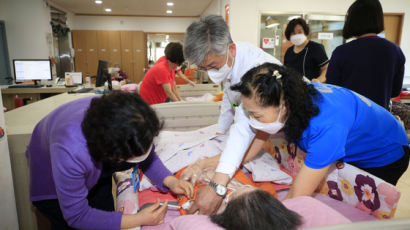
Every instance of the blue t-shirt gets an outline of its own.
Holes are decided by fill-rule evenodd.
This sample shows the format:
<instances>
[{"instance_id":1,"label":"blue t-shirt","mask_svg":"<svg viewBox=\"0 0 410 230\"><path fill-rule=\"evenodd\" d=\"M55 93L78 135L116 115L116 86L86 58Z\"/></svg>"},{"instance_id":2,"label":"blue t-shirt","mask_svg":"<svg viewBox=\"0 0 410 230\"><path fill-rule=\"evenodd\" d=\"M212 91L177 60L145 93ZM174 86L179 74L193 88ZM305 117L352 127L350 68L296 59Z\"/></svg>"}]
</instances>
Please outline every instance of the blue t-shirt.
<instances>
[{"instance_id":1,"label":"blue t-shirt","mask_svg":"<svg viewBox=\"0 0 410 230\"><path fill-rule=\"evenodd\" d=\"M315 97L314 102L320 109L320 113L311 119L309 125L303 132L301 139L298 143L299 148L307 153L305 161L306 166L311 168L318 169L325 167L337 160L340 160L362 168L380 167L394 162L401 158L404 154L403 145L408 145L408 141L406 133L401 124L385 109L363 96L344 88L328 84L312 83L321 96Z\"/></svg>"}]
</instances>

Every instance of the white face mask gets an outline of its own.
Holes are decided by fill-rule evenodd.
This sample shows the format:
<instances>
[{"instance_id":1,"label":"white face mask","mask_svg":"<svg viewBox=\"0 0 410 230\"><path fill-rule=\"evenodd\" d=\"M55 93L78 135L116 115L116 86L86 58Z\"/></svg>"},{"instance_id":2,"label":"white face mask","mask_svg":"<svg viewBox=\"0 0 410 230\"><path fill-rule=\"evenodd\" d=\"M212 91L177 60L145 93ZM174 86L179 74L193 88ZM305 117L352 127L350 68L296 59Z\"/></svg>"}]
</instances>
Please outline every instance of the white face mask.
<instances>
[{"instance_id":1,"label":"white face mask","mask_svg":"<svg viewBox=\"0 0 410 230\"><path fill-rule=\"evenodd\" d=\"M282 105L281 104L278 117L276 121L271 123L266 123L260 122L250 117L250 123L249 121L250 126L258 130L260 130L270 134L275 134L281 130L284 126L284 123L279 122L281 114L282 109Z\"/></svg>"},{"instance_id":2,"label":"white face mask","mask_svg":"<svg viewBox=\"0 0 410 230\"><path fill-rule=\"evenodd\" d=\"M208 74L210 78L214 83L218 84L231 75L234 61L234 56L233 58L232 65L230 68L228 65L228 53L229 49L228 47L226 57L226 61L225 65L218 70L216 69L211 69L207 71Z\"/></svg>"},{"instance_id":3,"label":"white face mask","mask_svg":"<svg viewBox=\"0 0 410 230\"><path fill-rule=\"evenodd\" d=\"M296 34L291 36L290 39L290 40L294 45L298 46L302 44L306 41L307 38L305 34L301 33L303 34Z\"/></svg>"},{"instance_id":4,"label":"white face mask","mask_svg":"<svg viewBox=\"0 0 410 230\"><path fill-rule=\"evenodd\" d=\"M146 153L143 155L132 158L126 161L126 162L131 163L138 163L143 161L150 155L153 145L152 143L151 145Z\"/></svg>"}]
</instances>

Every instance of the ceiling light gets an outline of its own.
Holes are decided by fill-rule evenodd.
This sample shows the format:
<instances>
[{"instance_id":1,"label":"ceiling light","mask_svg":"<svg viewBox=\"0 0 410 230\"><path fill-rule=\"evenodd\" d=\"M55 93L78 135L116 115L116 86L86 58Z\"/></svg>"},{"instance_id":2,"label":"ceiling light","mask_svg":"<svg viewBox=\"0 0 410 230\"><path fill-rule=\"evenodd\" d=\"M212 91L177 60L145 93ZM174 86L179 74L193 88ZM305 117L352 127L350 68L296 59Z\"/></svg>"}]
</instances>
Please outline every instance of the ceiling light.
<instances>
[{"instance_id":1,"label":"ceiling light","mask_svg":"<svg viewBox=\"0 0 410 230\"><path fill-rule=\"evenodd\" d=\"M106 8L105 10L106 12L110 12L113 11L109 8Z\"/></svg>"},{"instance_id":2,"label":"ceiling light","mask_svg":"<svg viewBox=\"0 0 410 230\"><path fill-rule=\"evenodd\" d=\"M171 10L167 10L166 13L168 14L172 14L174 12Z\"/></svg>"},{"instance_id":3,"label":"ceiling light","mask_svg":"<svg viewBox=\"0 0 410 230\"><path fill-rule=\"evenodd\" d=\"M265 27L267 28L273 28L279 25L279 23L272 23L274 24L270 24Z\"/></svg>"},{"instance_id":4,"label":"ceiling light","mask_svg":"<svg viewBox=\"0 0 410 230\"><path fill-rule=\"evenodd\" d=\"M175 4L172 2L167 2L167 6L173 6Z\"/></svg>"},{"instance_id":5,"label":"ceiling light","mask_svg":"<svg viewBox=\"0 0 410 230\"><path fill-rule=\"evenodd\" d=\"M102 0L95 0L95 3L98 4L102 4L103 3Z\"/></svg>"}]
</instances>

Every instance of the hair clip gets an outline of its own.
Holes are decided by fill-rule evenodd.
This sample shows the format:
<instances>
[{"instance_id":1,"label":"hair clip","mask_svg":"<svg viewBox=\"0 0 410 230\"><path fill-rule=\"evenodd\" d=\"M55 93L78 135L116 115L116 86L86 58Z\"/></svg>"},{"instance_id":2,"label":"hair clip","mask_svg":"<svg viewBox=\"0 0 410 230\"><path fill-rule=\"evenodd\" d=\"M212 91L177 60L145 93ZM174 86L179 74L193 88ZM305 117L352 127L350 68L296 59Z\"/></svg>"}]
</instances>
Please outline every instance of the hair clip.
<instances>
[{"instance_id":1,"label":"hair clip","mask_svg":"<svg viewBox=\"0 0 410 230\"><path fill-rule=\"evenodd\" d=\"M278 72L280 71L276 70L273 72L273 76L277 77L276 78L277 81L279 79L283 76Z\"/></svg>"}]
</instances>

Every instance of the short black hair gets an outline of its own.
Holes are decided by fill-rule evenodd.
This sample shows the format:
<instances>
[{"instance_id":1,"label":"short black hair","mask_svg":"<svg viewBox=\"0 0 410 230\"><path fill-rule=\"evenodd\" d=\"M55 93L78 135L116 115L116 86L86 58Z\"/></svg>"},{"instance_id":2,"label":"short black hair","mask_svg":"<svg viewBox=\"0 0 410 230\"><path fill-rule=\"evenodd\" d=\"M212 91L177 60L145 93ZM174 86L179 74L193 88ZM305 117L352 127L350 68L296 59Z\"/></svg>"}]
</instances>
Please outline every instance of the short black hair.
<instances>
[{"instance_id":1,"label":"short black hair","mask_svg":"<svg viewBox=\"0 0 410 230\"><path fill-rule=\"evenodd\" d=\"M165 49L165 55L167 59L168 60L175 64L180 65L185 61L183 53L183 48L181 44L176 42L172 42L168 44Z\"/></svg>"},{"instance_id":2,"label":"short black hair","mask_svg":"<svg viewBox=\"0 0 410 230\"><path fill-rule=\"evenodd\" d=\"M297 18L290 20L287 26L285 31L285 35L287 40L290 40L291 35L294 31L294 30L297 25L301 25L304 31L304 33L307 37L309 35L310 31L310 29L306 22L303 18Z\"/></svg>"},{"instance_id":3,"label":"short black hair","mask_svg":"<svg viewBox=\"0 0 410 230\"><path fill-rule=\"evenodd\" d=\"M352 37L357 37L367 33L374 33L378 34L384 30L384 23L383 12L382 7L379 0L356 0L349 8L347 12L344 26L343 31L343 36L346 40Z\"/></svg>"},{"instance_id":4,"label":"short black hair","mask_svg":"<svg viewBox=\"0 0 410 230\"><path fill-rule=\"evenodd\" d=\"M154 110L138 95L134 93L127 93L119 91L114 91L109 94L94 98L91 102L82 122L82 131L86 140L89 152L94 161L106 163L115 163L124 161L133 157L143 155L149 148L153 141L154 137L158 135L162 126Z\"/></svg>"},{"instance_id":5,"label":"short black hair","mask_svg":"<svg viewBox=\"0 0 410 230\"><path fill-rule=\"evenodd\" d=\"M225 209L222 213L213 215L210 217L212 222L228 230L282 230L280 229L292 230L296 229L301 223L301 217L296 213L288 209L277 199L267 192L260 189L243 194L230 201Z\"/></svg>"}]
</instances>

